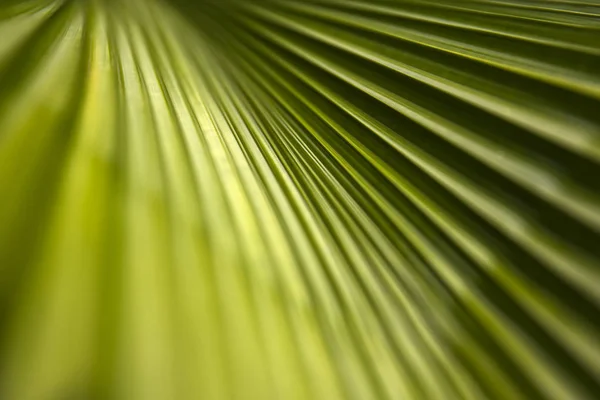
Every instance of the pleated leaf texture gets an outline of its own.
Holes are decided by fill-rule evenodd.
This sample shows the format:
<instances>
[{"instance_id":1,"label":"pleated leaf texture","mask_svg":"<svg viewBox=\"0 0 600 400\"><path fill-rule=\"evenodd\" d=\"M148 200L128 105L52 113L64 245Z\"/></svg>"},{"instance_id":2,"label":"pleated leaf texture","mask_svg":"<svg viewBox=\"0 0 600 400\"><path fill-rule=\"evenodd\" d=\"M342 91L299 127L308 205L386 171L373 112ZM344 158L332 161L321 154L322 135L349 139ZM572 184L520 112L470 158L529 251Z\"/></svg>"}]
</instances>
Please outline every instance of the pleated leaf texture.
<instances>
[{"instance_id":1,"label":"pleated leaf texture","mask_svg":"<svg viewBox=\"0 0 600 400\"><path fill-rule=\"evenodd\" d=\"M598 399L600 392L600 2L593 0L278 0L2 0L0 7L0 398L4 400L107 399L146 400L230 399L569 400Z\"/></svg>"}]
</instances>

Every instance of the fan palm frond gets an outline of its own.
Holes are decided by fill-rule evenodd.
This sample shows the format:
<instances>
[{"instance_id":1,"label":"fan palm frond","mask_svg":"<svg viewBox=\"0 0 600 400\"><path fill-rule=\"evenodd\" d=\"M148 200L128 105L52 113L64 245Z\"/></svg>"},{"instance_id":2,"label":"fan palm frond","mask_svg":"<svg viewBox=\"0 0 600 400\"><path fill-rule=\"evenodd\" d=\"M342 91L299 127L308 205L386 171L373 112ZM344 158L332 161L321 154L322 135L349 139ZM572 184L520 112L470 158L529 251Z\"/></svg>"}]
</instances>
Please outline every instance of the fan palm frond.
<instances>
[{"instance_id":1,"label":"fan palm frond","mask_svg":"<svg viewBox=\"0 0 600 400\"><path fill-rule=\"evenodd\" d=\"M557 0L324 0L320 1L4 0L0 6L0 398L9 400L84 399L473 399L594 399L600 389L600 2Z\"/></svg>"}]
</instances>

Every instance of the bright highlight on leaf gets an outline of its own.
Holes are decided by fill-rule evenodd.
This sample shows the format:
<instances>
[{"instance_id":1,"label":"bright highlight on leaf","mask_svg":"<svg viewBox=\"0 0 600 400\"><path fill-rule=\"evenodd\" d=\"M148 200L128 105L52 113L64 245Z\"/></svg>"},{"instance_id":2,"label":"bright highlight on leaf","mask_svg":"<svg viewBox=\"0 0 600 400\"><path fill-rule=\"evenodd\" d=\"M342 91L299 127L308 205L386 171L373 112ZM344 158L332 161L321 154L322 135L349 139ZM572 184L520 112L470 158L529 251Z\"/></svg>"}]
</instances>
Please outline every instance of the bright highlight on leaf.
<instances>
[{"instance_id":1,"label":"bright highlight on leaf","mask_svg":"<svg viewBox=\"0 0 600 400\"><path fill-rule=\"evenodd\" d=\"M596 0L261 0L4 0L0 6L0 400L100 399L155 400L224 399L580 400L597 398L600 388L600 5Z\"/></svg>"}]
</instances>

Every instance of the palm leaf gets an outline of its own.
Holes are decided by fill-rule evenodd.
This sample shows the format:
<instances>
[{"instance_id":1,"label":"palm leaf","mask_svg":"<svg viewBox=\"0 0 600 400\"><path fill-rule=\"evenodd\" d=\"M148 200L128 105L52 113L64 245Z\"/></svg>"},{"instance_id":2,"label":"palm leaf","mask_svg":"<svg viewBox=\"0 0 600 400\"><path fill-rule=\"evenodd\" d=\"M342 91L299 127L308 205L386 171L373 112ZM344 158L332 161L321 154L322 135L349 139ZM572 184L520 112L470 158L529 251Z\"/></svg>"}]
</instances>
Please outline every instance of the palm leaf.
<instances>
[{"instance_id":1,"label":"palm leaf","mask_svg":"<svg viewBox=\"0 0 600 400\"><path fill-rule=\"evenodd\" d=\"M0 398L5 399L369 399L592 399L600 393L600 77L600 5L597 1L553 0L370 0L274 1L10 0L0 5Z\"/></svg>"}]
</instances>

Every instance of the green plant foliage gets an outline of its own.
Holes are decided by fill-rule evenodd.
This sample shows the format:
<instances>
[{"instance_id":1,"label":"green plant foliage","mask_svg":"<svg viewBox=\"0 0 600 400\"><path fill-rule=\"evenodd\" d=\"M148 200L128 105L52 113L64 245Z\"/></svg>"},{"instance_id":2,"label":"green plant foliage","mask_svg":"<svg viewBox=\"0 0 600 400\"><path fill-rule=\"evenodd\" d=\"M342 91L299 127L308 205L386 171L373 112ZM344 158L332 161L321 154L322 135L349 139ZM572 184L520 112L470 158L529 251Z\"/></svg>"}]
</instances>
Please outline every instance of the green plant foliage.
<instances>
[{"instance_id":1,"label":"green plant foliage","mask_svg":"<svg viewBox=\"0 0 600 400\"><path fill-rule=\"evenodd\" d=\"M149 400L228 399L584 400L600 395L600 3L595 0L367 0L278 1L224 0L5 0L0 3L0 398L6 400L103 399Z\"/></svg>"}]
</instances>

